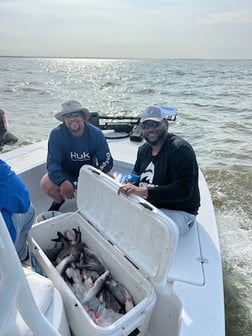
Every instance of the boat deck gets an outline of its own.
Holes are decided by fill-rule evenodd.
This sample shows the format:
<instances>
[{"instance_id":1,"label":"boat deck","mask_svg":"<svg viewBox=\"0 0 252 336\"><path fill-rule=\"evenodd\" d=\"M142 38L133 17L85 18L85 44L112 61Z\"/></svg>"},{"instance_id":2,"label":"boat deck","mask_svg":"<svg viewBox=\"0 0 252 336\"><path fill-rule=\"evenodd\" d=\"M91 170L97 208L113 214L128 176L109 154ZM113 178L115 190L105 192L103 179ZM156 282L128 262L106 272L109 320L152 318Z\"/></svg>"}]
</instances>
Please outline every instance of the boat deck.
<instances>
[{"instance_id":1,"label":"boat deck","mask_svg":"<svg viewBox=\"0 0 252 336\"><path fill-rule=\"evenodd\" d=\"M178 317L180 321L180 336L204 335L206 330L218 331L213 333L216 336L223 336L225 327L224 322L224 307L221 259L217 228L214 210L208 188L206 182L202 173L200 171L199 180L201 195L201 205L197 219L197 223L187 235L179 238L176 253L167 277L168 293L172 287L173 295L177 298L176 305L177 309L181 309ZM2 159L9 163L29 188L37 216L48 209L51 203L51 199L45 196L40 190L40 180L42 176L46 171L45 165L47 150L47 142L43 142L2 154ZM133 162L129 161L124 163L121 162L122 156L126 159L130 157L135 157L139 144L133 144L123 150L117 150L122 148L123 143L113 141L110 144L112 152L118 154L114 158L119 171L125 174L129 172ZM77 211L77 206L75 200L70 200L63 204L60 211L64 212ZM205 311L204 315L200 313L201 319L200 323L195 323L199 318L199 310ZM150 332L147 336L153 336L156 332ZM204 325L204 330L200 328Z\"/></svg>"}]
</instances>

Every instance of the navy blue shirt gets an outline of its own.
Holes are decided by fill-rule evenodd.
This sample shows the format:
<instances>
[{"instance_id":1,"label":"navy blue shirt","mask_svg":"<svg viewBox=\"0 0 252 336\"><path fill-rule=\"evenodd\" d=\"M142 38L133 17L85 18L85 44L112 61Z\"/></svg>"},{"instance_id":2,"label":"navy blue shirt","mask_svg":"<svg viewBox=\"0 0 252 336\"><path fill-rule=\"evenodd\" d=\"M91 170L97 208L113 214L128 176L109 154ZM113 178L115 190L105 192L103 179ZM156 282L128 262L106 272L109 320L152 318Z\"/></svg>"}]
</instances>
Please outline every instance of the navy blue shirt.
<instances>
[{"instance_id":1,"label":"navy blue shirt","mask_svg":"<svg viewBox=\"0 0 252 336\"><path fill-rule=\"evenodd\" d=\"M85 123L84 131L81 137L74 137L64 123L61 124L52 130L50 134L48 144L47 167L49 178L57 185L61 185L66 180L77 181L78 179L80 169L83 165L88 164L93 166L106 173L112 170L113 164L113 159L110 152L109 147L104 135L100 129L86 122Z\"/></svg>"}]
</instances>

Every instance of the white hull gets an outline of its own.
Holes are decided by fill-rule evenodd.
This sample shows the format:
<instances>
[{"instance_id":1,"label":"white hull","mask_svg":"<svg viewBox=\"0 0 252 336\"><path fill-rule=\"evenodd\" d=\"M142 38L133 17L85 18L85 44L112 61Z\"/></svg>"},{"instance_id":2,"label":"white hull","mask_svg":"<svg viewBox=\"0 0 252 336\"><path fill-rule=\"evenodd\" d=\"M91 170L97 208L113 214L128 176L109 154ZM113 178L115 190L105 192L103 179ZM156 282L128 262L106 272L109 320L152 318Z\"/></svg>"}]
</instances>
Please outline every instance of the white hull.
<instances>
[{"instance_id":1,"label":"white hull","mask_svg":"<svg viewBox=\"0 0 252 336\"><path fill-rule=\"evenodd\" d=\"M210 195L204 176L200 171L201 205L197 219L197 223L187 235L179 238L177 249L164 286L161 288L155 287L157 299L146 336L225 336L224 301L221 258L215 215ZM46 172L45 163L47 152L47 142L45 141L8 152L2 155L2 159L8 162L11 167L17 172L30 190L31 196L37 215L47 210L51 202L49 198L42 194L40 190L40 178ZM114 170L118 173L125 174L129 172L134 161L139 143L134 143L126 139L110 141L110 147L115 161ZM65 212L77 210L75 201L69 201L64 203L60 211Z\"/></svg>"}]
</instances>

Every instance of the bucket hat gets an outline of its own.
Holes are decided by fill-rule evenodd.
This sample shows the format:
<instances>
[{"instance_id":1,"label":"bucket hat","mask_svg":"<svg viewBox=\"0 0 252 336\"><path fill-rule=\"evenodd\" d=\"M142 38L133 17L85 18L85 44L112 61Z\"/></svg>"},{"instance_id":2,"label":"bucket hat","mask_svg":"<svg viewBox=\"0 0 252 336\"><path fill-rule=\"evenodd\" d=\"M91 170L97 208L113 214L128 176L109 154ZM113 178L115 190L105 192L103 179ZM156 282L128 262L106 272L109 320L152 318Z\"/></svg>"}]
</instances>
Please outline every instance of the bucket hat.
<instances>
[{"instance_id":1,"label":"bucket hat","mask_svg":"<svg viewBox=\"0 0 252 336\"><path fill-rule=\"evenodd\" d=\"M70 100L70 101L65 102L60 106L62 106L62 110L61 111L56 113L55 116L56 119L60 121L64 121L64 115L69 113L76 112L82 112L84 120L88 120L90 116L90 113L88 109L83 107L82 106L79 102L74 100Z\"/></svg>"}]
</instances>

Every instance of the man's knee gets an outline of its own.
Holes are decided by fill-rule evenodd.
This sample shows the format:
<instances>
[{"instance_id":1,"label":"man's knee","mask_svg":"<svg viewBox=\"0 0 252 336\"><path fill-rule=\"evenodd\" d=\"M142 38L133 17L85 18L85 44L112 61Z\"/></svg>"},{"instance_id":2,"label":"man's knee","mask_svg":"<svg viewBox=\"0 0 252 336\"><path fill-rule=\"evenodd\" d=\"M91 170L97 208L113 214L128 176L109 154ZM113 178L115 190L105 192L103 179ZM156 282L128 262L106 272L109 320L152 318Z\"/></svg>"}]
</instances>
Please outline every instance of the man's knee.
<instances>
[{"instance_id":1,"label":"man's knee","mask_svg":"<svg viewBox=\"0 0 252 336\"><path fill-rule=\"evenodd\" d=\"M43 192L47 194L50 194L51 190L56 190L58 187L49 179L48 174L45 174L41 179L40 183L40 187L42 191Z\"/></svg>"},{"instance_id":2,"label":"man's knee","mask_svg":"<svg viewBox=\"0 0 252 336\"><path fill-rule=\"evenodd\" d=\"M48 183L47 184L48 176L46 173L41 179L40 183L40 187L43 192L45 192L46 188L47 189L46 187Z\"/></svg>"}]
</instances>

